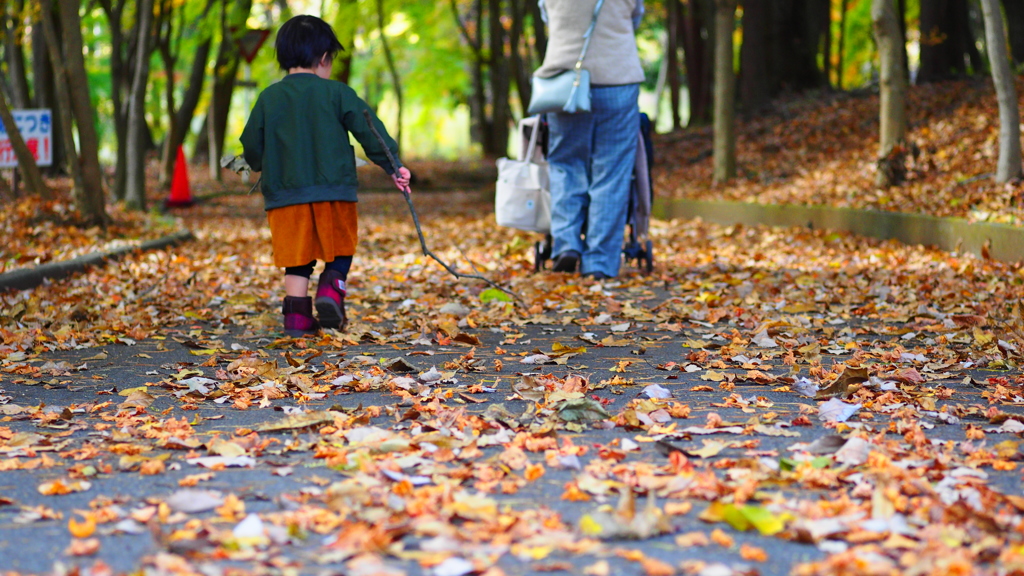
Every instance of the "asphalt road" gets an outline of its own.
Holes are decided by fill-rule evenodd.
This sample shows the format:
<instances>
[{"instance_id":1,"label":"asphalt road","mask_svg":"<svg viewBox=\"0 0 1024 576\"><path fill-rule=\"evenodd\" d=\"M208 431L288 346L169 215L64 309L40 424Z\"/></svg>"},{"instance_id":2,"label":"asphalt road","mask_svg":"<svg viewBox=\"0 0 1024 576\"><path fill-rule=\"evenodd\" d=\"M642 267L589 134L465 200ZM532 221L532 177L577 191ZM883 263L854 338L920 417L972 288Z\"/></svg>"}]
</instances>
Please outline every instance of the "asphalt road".
<instances>
[{"instance_id":1,"label":"asphalt road","mask_svg":"<svg viewBox=\"0 0 1024 576\"><path fill-rule=\"evenodd\" d=\"M506 410L505 428L513 435L537 424L534 402L521 398L522 374L584 377L590 385L585 397L598 400L610 415L620 414L655 384L692 410L687 419L672 419L678 428L705 426L710 412L742 428L771 413L770 421L788 423L807 413L808 424L772 428L789 434L776 436L752 432L679 435L669 439L672 446L696 452L710 439L731 443L715 454L688 457L691 463L723 478L746 459L798 457L814 441L837 431L824 427L816 415L821 401L795 393L792 382L801 376L782 363L780 351L749 346L754 358L725 358L719 373L750 374L749 363L775 380L765 385L742 379L728 390L708 376L710 369L687 371L697 339L715 356L717 330L697 323L669 327L634 321L627 325L509 325L500 330L465 328L480 344L392 341L282 343L275 334L241 326L184 325L167 329L160 338L29 357L0 366L0 497L0 574L52 574L77 565L86 575L98 562L118 573L177 574L173 558L206 575L249 574L299 575L356 574L351 554L330 557L331 534L297 533L230 558L211 556L216 539L208 528L235 529L242 519L202 505L201 496L181 497L183 479L207 473L194 489L237 497L246 512L264 516L316 508L329 486L361 476L316 457L330 423L258 433L265 447L244 446L248 467L204 468L197 459L219 455L210 448L214 437L241 439L240 429L254 430L287 417L289 412L330 410L353 417L379 406L379 414L357 423L410 435L433 429L428 414L409 414L414 403L382 386L359 392L333 378L338 374L354 373L413 378L461 359L474 347L473 370L456 369L454 378L416 387L421 405L436 397L439 405L494 419L498 404ZM691 512L669 515L667 533L641 539L614 538L590 547L500 547L466 538L455 556L499 567L505 574L574 573L649 574L627 551L697 570L703 565L704 574L789 574L795 565L824 557L827 548L699 519L709 500L660 498L657 505L692 503ZM620 492L596 493L587 501L564 500L567 483L579 480L585 471L617 465L634 472L664 470L671 458L650 437L648 426L607 428L592 420L576 430L561 424L543 433L589 449L575 464L570 458L509 494L495 488L488 495L502 513L528 520L538 510L552 511L573 531L603 503L615 507ZM261 409L259 393L241 410L232 394L214 398L230 363L247 356L287 367L292 364L322 387L271 400ZM469 573L456 562L424 567L423 558L444 540L412 535L400 538L405 553L379 556L395 573L453 575ZM949 377L927 385L948 387L959 405L986 404L979 389L963 380L979 373L962 367L949 368ZM771 497L817 501L835 498L835 490L778 484ZM555 344L585 348L562 364L522 364L522 360ZM851 418L847 430L866 429L884 436L896 420L876 412ZM1006 494L1021 495L1020 472L988 470L988 486ZM719 529L734 540L732 545L681 546L680 535ZM926 433L931 442L965 441L965 426L935 421ZM71 533L89 510L106 515L93 534L77 540ZM169 419L190 421L196 442L189 443L160 426ZM471 462L414 477L428 486L471 466ZM475 462L493 468L502 460L503 446L484 446ZM88 481L88 489L61 495L46 495L55 482ZM125 408L126 391L146 386L145 409ZM740 558L744 543L764 549L767 561ZM93 554L73 555L73 547L95 537L99 545ZM374 522L376 510L352 508L348 519ZM197 378L198 396L178 398L188 378ZM822 366L848 360L851 354L823 352ZM164 466L151 476L141 472L140 463L159 460ZM988 445L1019 436L989 432ZM889 339L885 336L863 335L865 346ZM644 489L637 487L637 509L647 503ZM1011 414L1022 414L1019 405L1001 407ZM507 478L523 478L524 471L512 469ZM536 453L529 453L531 463L545 460ZM954 402L938 398L936 409ZM468 520L458 530L474 529ZM463 482L470 493L473 477Z\"/></svg>"}]
</instances>

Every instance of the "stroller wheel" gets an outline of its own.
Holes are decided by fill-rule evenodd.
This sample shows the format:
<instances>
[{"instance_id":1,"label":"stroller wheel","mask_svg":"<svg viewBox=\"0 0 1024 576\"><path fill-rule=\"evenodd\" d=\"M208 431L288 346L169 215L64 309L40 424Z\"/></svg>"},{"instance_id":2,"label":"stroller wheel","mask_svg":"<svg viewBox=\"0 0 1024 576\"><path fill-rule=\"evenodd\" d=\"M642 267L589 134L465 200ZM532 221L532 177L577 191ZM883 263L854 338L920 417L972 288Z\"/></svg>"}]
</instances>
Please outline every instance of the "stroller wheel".
<instances>
[{"instance_id":1,"label":"stroller wheel","mask_svg":"<svg viewBox=\"0 0 1024 576\"><path fill-rule=\"evenodd\" d=\"M644 269L647 274L652 273L653 269L653 245L651 240L647 240L645 244L645 248L642 255L642 258L645 264Z\"/></svg>"},{"instance_id":2,"label":"stroller wheel","mask_svg":"<svg viewBox=\"0 0 1024 576\"><path fill-rule=\"evenodd\" d=\"M542 241L535 242L534 249L534 271L538 272L544 269L545 265L545 261L551 259L552 255L551 252L553 243L554 242L549 232Z\"/></svg>"}]
</instances>

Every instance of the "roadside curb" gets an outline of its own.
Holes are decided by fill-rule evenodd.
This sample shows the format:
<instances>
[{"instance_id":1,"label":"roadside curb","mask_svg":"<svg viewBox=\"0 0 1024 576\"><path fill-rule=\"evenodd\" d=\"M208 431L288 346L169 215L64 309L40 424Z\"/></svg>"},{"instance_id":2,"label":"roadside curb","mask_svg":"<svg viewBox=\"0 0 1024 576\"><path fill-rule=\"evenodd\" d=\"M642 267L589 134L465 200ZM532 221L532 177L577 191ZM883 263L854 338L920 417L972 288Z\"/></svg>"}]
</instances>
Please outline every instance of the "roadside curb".
<instances>
[{"instance_id":1,"label":"roadside curb","mask_svg":"<svg viewBox=\"0 0 1024 576\"><path fill-rule=\"evenodd\" d=\"M700 218L706 221L726 225L736 224L815 228L849 232L882 240L895 239L906 244L931 246L947 251L972 254L1008 262L1024 261L1024 228L1003 224L972 222L955 218L943 218L926 215L872 210L791 204L769 205L730 201L705 201L685 199L656 199L653 209L654 215L660 218Z\"/></svg>"},{"instance_id":2,"label":"roadside curb","mask_svg":"<svg viewBox=\"0 0 1024 576\"><path fill-rule=\"evenodd\" d=\"M17 269L0 274L0 291L13 290L24 290L33 288L43 283L47 279L63 278L73 273L82 271L89 267L99 265L122 258L126 255L138 251L142 252L164 248L194 239L192 232L188 230L184 230L159 238L103 252L95 252L64 261L51 262L30 268Z\"/></svg>"}]
</instances>

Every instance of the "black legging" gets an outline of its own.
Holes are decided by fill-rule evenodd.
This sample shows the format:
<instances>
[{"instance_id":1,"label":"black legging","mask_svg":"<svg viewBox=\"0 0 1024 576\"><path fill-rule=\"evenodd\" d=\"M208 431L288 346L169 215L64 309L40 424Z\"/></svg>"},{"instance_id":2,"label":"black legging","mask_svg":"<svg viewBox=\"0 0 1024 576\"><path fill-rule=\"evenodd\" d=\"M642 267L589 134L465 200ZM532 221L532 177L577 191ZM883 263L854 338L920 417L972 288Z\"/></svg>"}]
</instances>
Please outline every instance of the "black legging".
<instances>
[{"instance_id":1,"label":"black legging","mask_svg":"<svg viewBox=\"0 0 1024 576\"><path fill-rule=\"evenodd\" d=\"M343 279L347 279L348 274L353 260L353 256L341 256L330 262L325 263L324 271L333 270L341 274ZM312 274L316 262L315 260L303 266L285 267L285 274L303 277L308 279Z\"/></svg>"}]
</instances>

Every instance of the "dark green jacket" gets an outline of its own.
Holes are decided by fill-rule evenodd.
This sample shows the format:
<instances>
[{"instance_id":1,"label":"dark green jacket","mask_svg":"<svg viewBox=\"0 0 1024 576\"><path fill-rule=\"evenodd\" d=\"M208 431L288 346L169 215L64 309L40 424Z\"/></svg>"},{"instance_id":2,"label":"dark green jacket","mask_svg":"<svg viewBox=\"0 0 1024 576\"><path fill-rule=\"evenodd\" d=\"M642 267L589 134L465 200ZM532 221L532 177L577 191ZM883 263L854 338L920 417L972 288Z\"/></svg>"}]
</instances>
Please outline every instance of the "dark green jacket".
<instances>
[{"instance_id":1,"label":"dark green jacket","mask_svg":"<svg viewBox=\"0 0 1024 576\"><path fill-rule=\"evenodd\" d=\"M326 201L357 201L357 178L354 150L349 140L349 132L361 144L368 158L390 174L394 172L381 145L370 130L363 113L369 107L349 86L341 82L322 79L311 73L289 74L261 92L240 138L245 160L254 171L262 172L262 190L267 210L290 205ZM397 145L374 114L376 128L397 160Z\"/></svg>"}]
</instances>

